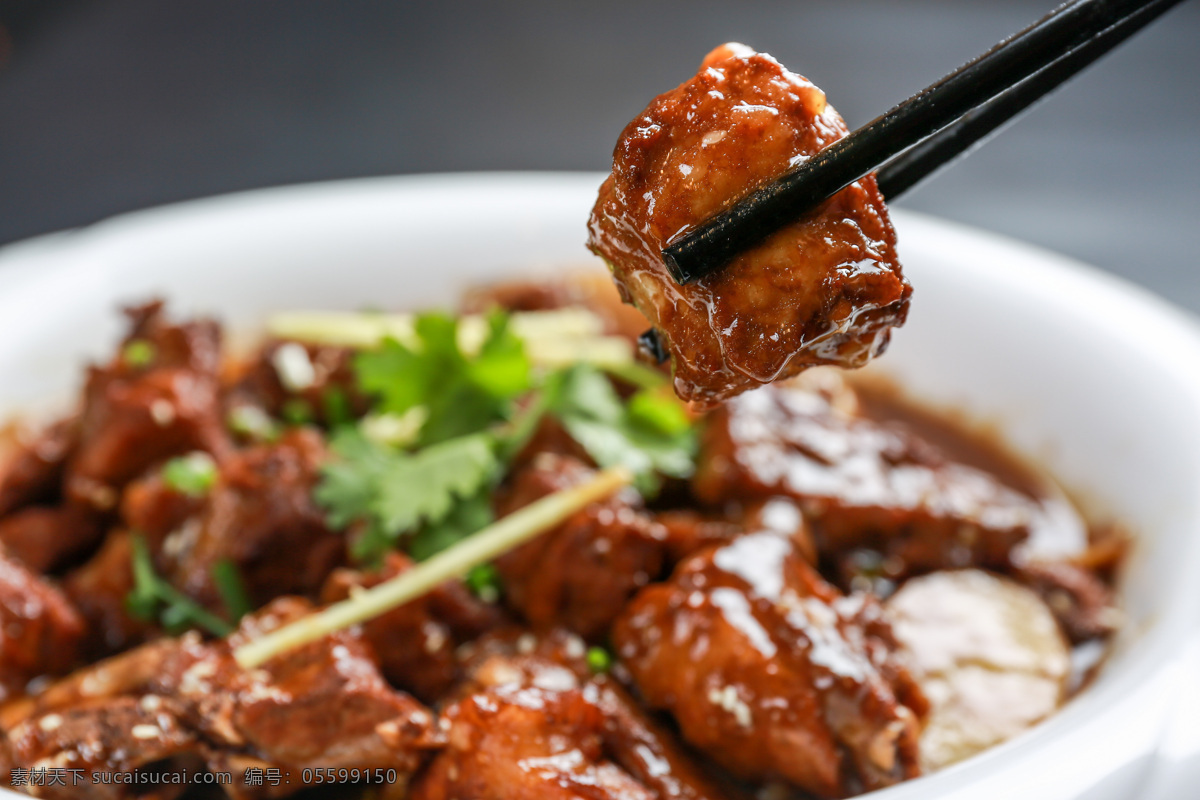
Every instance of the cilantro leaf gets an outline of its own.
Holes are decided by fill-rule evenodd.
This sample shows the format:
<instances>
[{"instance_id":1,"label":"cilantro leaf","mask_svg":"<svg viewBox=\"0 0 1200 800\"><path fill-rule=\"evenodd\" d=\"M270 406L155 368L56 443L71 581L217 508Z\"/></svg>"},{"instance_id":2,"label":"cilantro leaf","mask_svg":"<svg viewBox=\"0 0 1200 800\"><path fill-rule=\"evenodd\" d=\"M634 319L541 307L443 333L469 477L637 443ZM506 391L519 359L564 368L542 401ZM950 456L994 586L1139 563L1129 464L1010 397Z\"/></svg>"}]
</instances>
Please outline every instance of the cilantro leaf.
<instances>
[{"instance_id":1,"label":"cilantro leaf","mask_svg":"<svg viewBox=\"0 0 1200 800\"><path fill-rule=\"evenodd\" d=\"M422 561L489 525L495 518L492 510L490 486L484 490L458 503L450 513L438 523L425 526L412 537L408 545L408 551L414 560Z\"/></svg>"},{"instance_id":2,"label":"cilantro leaf","mask_svg":"<svg viewBox=\"0 0 1200 800\"><path fill-rule=\"evenodd\" d=\"M580 363L544 376L535 388L525 347L511 329L506 313L490 314L486 325L460 330L458 319L441 313L420 314L413 323L413 338L386 340L379 348L359 354L354 365L360 389L375 398L375 406L364 420L335 429L330 445L337 458L325 467L314 497L336 529L355 526L354 557L374 561L389 549L402 545L420 561L491 523L490 494L511 458L532 438L543 415L554 415L601 467L622 465L634 470L643 493L655 492L663 475L685 477L691 473L697 444L691 421L677 401L659 391L664 386L657 373L633 382L646 388L625 402L598 368ZM421 420L418 432L400 446L370 434L370 420L414 416Z\"/></svg>"},{"instance_id":3,"label":"cilantro leaf","mask_svg":"<svg viewBox=\"0 0 1200 800\"><path fill-rule=\"evenodd\" d=\"M426 448L413 454L407 454L391 459L381 474L381 492L373 507L385 530L405 531L423 522L440 522L451 512L456 501L472 495L493 476L498 466L492 437L487 434L474 434L446 441Z\"/></svg>"},{"instance_id":4,"label":"cilantro leaf","mask_svg":"<svg viewBox=\"0 0 1200 800\"><path fill-rule=\"evenodd\" d=\"M553 377L547 384L548 408L560 421L568 432L601 467L623 465L637 474L637 487L645 493L657 491L661 476L686 477L692 473L698 444L695 432L686 414L677 401L653 390L645 390L633 396L628 404L624 404L604 375L588 365L578 364Z\"/></svg>"},{"instance_id":5,"label":"cilantro leaf","mask_svg":"<svg viewBox=\"0 0 1200 800\"><path fill-rule=\"evenodd\" d=\"M421 445L428 445L476 432L507 418L512 400L530 388L530 365L521 342L510 329L508 315L501 313L489 315L487 332L476 353L468 355L459 350L458 319L441 313L426 313L415 318L414 331L420 347L411 348L394 339L387 339L378 350L360 353L354 365L360 387L378 399L378 412L401 415L416 406L423 406L429 411L418 438Z\"/></svg>"},{"instance_id":6,"label":"cilantro leaf","mask_svg":"<svg viewBox=\"0 0 1200 800\"><path fill-rule=\"evenodd\" d=\"M430 392L434 379L428 372L426 365L434 357L423 358L393 338L384 339L379 349L360 353L355 357L354 366L359 386L363 391L377 397L379 411L399 415L420 404Z\"/></svg>"},{"instance_id":7,"label":"cilantro leaf","mask_svg":"<svg viewBox=\"0 0 1200 800\"><path fill-rule=\"evenodd\" d=\"M530 386L530 365L523 342L511 329L508 315L499 311L488 315L488 334L481 347L477 357L468 361L468 372L472 383L498 398L513 398L528 390Z\"/></svg>"},{"instance_id":8,"label":"cilantro leaf","mask_svg":"<svg viewBox=\"0 0 1200 800\"><path fill-rule=\"evenodd\" d=\"M501 470L494 437L488 433L477 433L452 439L412 453L371 442L356 429L345 429L334 436L330 446L338 458L324 468L322 480L313 493L316 502L328 511L329 524L340 529L358 521L366 525L355 545L353 555L362 560L373 560L408 534L425 535L431 541L448 537L446 531L469 527L459 537L480 528L491 519L470 527L479 516L462 508L476 502L476 495L487 494ZM425 544L425 549L433 551L433 544Z\"/></svg>"},{"instance_id":9,"label":"cilantro leaf","mask_svg":"<svg viewBox=\"0 0 1200 800\"><path fill-rule=\"evenodd\" d=\"M346 428L335 433L330 441L330 448L339 458L323 466L321 481L313 492L315 502L328 511L328 522L332 528L343 529L357 520L368 517L379 492L379 486L389 461L389 451L370 441L357 428Z\"/></svg>"}]
</instances>

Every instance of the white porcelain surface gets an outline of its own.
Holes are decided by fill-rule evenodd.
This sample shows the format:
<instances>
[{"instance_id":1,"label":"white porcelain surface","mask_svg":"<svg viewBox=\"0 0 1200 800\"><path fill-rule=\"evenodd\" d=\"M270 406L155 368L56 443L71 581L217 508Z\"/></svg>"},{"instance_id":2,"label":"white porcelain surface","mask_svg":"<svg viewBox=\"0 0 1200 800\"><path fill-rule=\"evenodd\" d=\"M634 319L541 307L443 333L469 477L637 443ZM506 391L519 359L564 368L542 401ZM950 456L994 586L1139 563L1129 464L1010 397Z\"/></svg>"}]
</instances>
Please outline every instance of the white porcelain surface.
<instances>
[{"instance_id":1,"label":"white porcelain surface","mask_svg":"<svg viewBox=\"0 0 1200 800\"><path fill-rule=\"evenodd\" d=\"M1178 689L1188 672L1194 683L1198 653L1183 661L1200 606L1200 339L1193 321L1166 303L1129 285L1040 250L925 217L896 213L902 259L916 291L912 313L878 367L933 403L965 409L971 417L997 423L1016 447L1048 464L1067 486L1132 527L1141 537L1123 592L1131 623L1110 663L1095 684L1053 718L1024 736L952 769L873 795L882 798L1085 798L1095 800L1144 796L1150 785L1168 799L1193 783L1200 740L1195 715L1169 713L1200 705L1193 689L1189 701ZM249 193L145 212L0 251L0 414L43 410L61 403L78 384L84 359L106 353L120 332L117 305L161 294L180 312L213 312L239 330L251 330L270 311L293 308L419 307L450 303L458 290L473 283L591 261L583 247L586 216L601 176L590 174L490 174L378 179Z\"/></svg>"}]
</instances>

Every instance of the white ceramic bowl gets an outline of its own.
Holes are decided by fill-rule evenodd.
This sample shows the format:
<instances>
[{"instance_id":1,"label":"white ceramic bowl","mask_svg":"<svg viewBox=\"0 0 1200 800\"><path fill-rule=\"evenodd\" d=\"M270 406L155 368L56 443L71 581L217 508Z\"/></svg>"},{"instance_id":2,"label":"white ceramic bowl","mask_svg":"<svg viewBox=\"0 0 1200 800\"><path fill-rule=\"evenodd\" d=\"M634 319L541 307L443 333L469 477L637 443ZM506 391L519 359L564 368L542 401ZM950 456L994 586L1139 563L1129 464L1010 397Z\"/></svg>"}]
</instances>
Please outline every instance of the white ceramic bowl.
<instances>
[{"instance_id":1,"label":"white ceramic bowl","mask_svg":"<svg viewBox=\"0 0 1200 800\"><path fill-rule=\"evenodd\" d=\"M1200 670L1187 660L1200 598L1200 338L1191 318L1133 286L1030 247L914 214L896 213L901 255L916 292L912 313L878 368L899 378L917 396L998 424L1012 443L1043 463L1098 510L1128 523L1140 536L1122 593L1131 622L1098 680L1054 717L1025 735L954 768L874 795L889 798L1090 798L1195 796L1197 690L1189 688ZM117 305L162 294L178 312L213 312L236 329L251 330L271 311L298 308L420 307L451 303L459 290L473 283L585 263L585 220L601 177L593 174L490 174L377 179L248 193L133 214L85 229L7 248L0 253L0 415L52 406L78 387L83 359L104 354L120 334Z\"/></svg>"}]
</instances>

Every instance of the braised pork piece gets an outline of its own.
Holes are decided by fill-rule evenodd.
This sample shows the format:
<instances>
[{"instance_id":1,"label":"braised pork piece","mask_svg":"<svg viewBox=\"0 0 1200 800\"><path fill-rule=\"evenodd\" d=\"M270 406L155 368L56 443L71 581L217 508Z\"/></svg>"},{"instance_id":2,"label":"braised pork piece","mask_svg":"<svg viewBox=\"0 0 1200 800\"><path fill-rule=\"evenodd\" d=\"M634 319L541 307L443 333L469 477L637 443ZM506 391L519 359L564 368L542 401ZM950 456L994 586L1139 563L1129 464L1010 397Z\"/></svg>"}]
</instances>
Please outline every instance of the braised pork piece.
<instances>
[{"instance_id":1,"label":"braised pork piece","mask_svg":"<svg viewBox=\"0 0 1200 800\"><path fill-rule=\"evenodd\" d=\"M843 797L915 778L1018 734L1054 711L1069 693L1071 644L1103 640L1119 622L1110 585L1121 551L1111 528L1091 543L1079 517L1032 472L995 468L992 447L943 422L918 425L900 407L826 369L749 392L705 416L690 411L671 393L667 376L644 367L531 364L500 313L490 316L482 343L460 345L453 319L435 313L414 318L420 349L391 341L353 351L340 344L272 339L245 360L225 354L216 322L171 322L160 303L131 311L131 331L108 364L91 367L77 414L14 440L0 469L0 776L17 792L53 799L365 797L424 800L538 797L637 800L733 800ZM638 480L464 577L359 624L243 668L234 656L239 645L405 572L433 552L538 499L585 482L613 463L630 464ZM568 306L600 336L632 339L640 329L592 273L581 280L478 288L465 303L473 314L497 307L535 314ZM1053 524L1066 527L1052 560L1032 545Z\"/></svg>"},{"instance_id":2,"label":"braised pork piece","mask_svg":"<svg viewBox=\"0 0 1200 800\"><path fill-rule=\"evenodd\" d=\"M682 398L706 407L753 387L793 375L815 364L860 367L886 347L891 329L905 322L911 290L897 261L895 235L873 175L861 179L716 272L683 286L673 282L660 252L679 235L848 133L846 125L818 88L768 56L731 43L709 53L695 77L655 100L623 130L614 152L612 173L602 186L589 222L589 247L608 262L625 299L637 306L654 325L674 364L675 389Z\"/></svg>"}]
</instances>

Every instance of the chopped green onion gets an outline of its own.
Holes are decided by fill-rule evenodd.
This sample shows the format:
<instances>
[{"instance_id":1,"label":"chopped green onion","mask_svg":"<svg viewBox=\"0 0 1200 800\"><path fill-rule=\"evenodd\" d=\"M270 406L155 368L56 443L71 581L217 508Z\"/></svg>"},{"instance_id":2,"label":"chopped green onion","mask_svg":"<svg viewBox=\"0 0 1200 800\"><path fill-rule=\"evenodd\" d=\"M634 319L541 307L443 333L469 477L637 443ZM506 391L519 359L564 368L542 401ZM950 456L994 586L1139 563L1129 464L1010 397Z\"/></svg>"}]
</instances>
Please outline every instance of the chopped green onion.
<instances>
[{"instance_id":1,"label":"chopped green onion","mask_svg":"<svg viewBox=\"0 0 1200 800\"><path fill-rule=\"evenodd\" d=\"M586 662L589 669L596 674L605 673L611 668L613 659L611 655L605 648L596 646L588 648L586 655Z\"/></svg>"},{"instance_id":2,"label":"chopped green onion","mask_svg":"<svg viewBox=\"0 0 1200 800\"><path fill-rule=\"evenodd\" d=\"M184 456L172 459L165 464L162 470L162 477L167 486L177 492L195 497L206 495L216 482L218 475L216 463L208 453L196 451Z\"/></svg>"},{"instance_id":3,"label":"chopped green onion","mask_svg":"<svg viewBox=\"0 0 1200 800\"><path fill-rule=\"evenodd\" d=\"M155 588L159 579L154 571L147 545L143 537L135 534L131 536L131 562L134 584L125 598L126 608L135 619L149 622L153 620L159 604L159 598Z\"/></svg>"},{"instance_id":4,"label":"chopped green onion","mask_svg":"<svg viewBox=\"0 0 1200 800\"><path fill-rule=\"evenodd\" d=\"M160 577L155 573L150 552L144 537L135 534L131 538L131 563L134 580L134 585L126 597L126 608L134 618L149 622L153 621L157 610L159 622L171 633L178 633L190 627L200 627L217 636L226 636L234 630L230 623L204 608Z\"/></svg>"},{"instance_id":5,"label":"chopped green onion","mask_svg":"<svg viewBox=\"0 0 1200 800\"><path fill-rule=\"evenodd\" d=\"M216 588L231 619L235 624L253 608L239 571L235 563L228 559L223 559L212 567L212 577Z\"/></svg>"},{"instance_id":6,"label":"chopped green onion","mask_svg":"<svg viewBox=\"0 0 1200 800\"><path fill-rule=\"evenodd\" d=\"M154 361L157 355L155 346L152 342L142 339L133 339L126 343L122 351L122 359L128 365L138 369L150 366Z\"/></svg>"},{"instance_id":7,"label":"chopped green onion","mask_svg":"<svg viewBox=\"0 0 1200 800\"><path fill-rule=\"evenodd\" d=\"M481 600L487 603L494 603L499 600L500 592L500 577L496 568L491 563L485 563L472 568L465 578L465 582L472 592Z\"/></svg>"},{"instance_id":8,"label":"chopped green onion","mask_svg":"<svg viewBox=\"0 0 1200 800\"><path fill-rule=\"evenodd\" d=\"M316 416L310 403L302 398L291 398L286 401L281 409L281 416L287 424L298 426L312 423Z\"/></svg>"},{"instance_id":9,"label":"chopped green onion","mask_svg":"<svg viewBox=\"0 0 1200 800\"><path fill-rule=\"evenodd\" d=\"M260 408L253 405L239 405L230 411L227 421L229 427L234 433L254 441L272 442L279 438L279 427L276 421Z\"/></svg>"},{"instance_id":10,"label":"chopped green onion","mask_svg":"<svg viewBox=\"0 0 1200 800\"><path fill-rule=\"evenodd\" d=\"M330 386L324 393L322 399L323 408L330 428L337 428L354 423L354 418L349 399L345 391L337 386Z\"/></svg>"}]
</instances>

